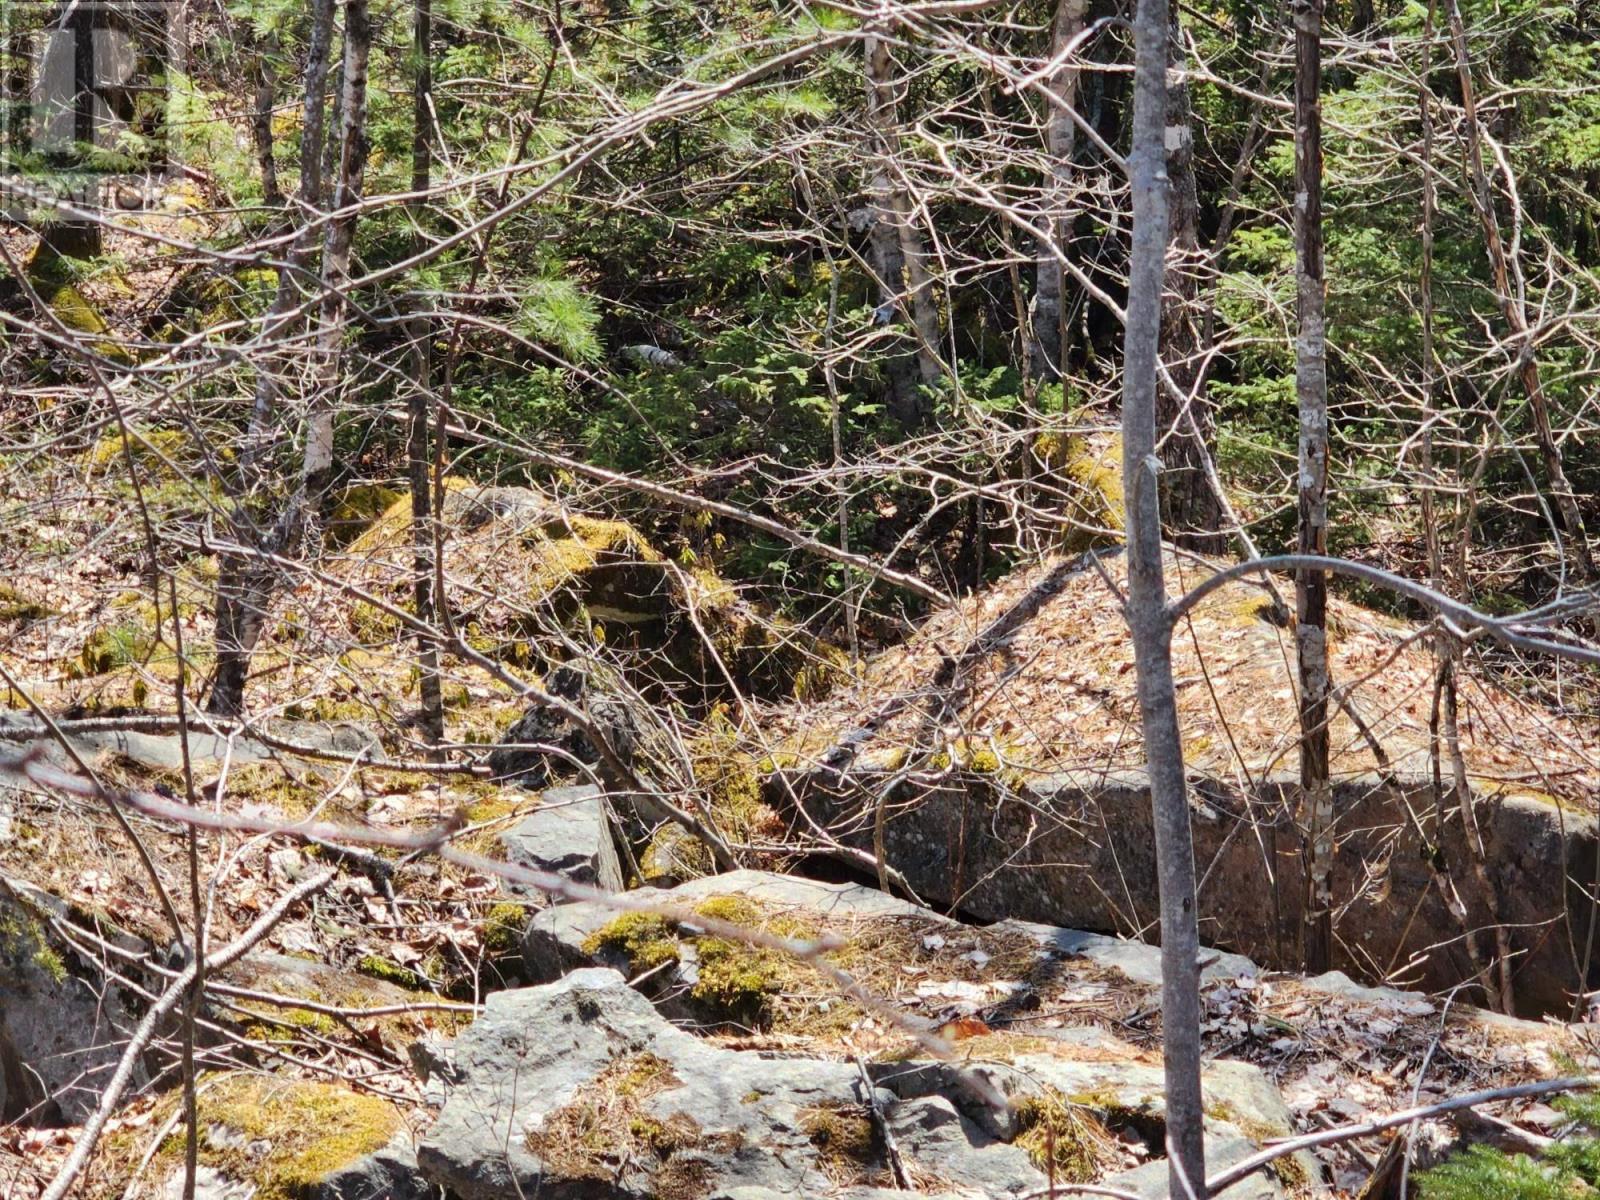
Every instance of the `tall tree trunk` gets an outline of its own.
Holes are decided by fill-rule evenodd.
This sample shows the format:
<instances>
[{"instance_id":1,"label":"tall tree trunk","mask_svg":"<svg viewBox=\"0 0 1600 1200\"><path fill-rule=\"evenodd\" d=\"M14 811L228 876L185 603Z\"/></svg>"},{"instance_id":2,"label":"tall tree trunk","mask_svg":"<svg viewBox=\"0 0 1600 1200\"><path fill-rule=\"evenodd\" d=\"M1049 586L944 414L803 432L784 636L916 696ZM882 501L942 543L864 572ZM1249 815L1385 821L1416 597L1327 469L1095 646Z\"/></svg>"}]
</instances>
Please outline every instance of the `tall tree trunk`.
<instances>
[{"instance_id":1,"label":"tall tree trunk","mask_svg":"<svg viewBox=\"0 0 1600 1200\"><path fill-rule=\"evenodd\" d=\"M368 150L366 128L368 64L372 33L367 0L345 0L344 55L340 101L341 129L338 169L330 207L335 214L330 223L320 279L320 324L316 347L321 383L308 411L300 503L300 523L315 523L321 501L331 481L334 464L334 417L342 374L342 346L350 280L350 260L358 214L350 209L359 203ZM294 541L305 531L297 528Z\"/></svg>"},{"instance_id":2,"label":"tall tree trunk","mask_svg":"<svg viewBox=\"0 0 1600 1200\"><path fill-rule=\"evenodd\" d=\"M880 320L891 320L896 312L908 313L914 337L915 376L903 363L890 363L892 416L906 429L923 425L932 409L922 389L936 385L943 374L938 358L939 320L922 237L916 226L912 199L897 172L900 131L899 94L885 26L868 34L864 43L867 121L872 172L869 188L873 218L871 240L880 290Z\"/></svg>"},{"instance_id":3,"label":"tall tree trunk","mask_svg":"<svg viewBox=\"0 0 1600 1200\"><path fill-rule=\"evenodd\" d=\"M1175 270L1168 273L1161 314L1161 358L1185 399L1181 401L1164 389L1157 397L1161 441L1163 507L1177 542L1204 551L1221 551L1226 541L1218 532L1222 523L1221 507L1208 479L1205 465L1210 452L1213 424L1204 393L1201 353L1204 312L1200 301L1202 272L1209 258L1201 251L1198 233L1198 201L1193 148L1193 119L1177 6L1170 11L1170 68L1167 78L1165 142L1167 175L1170 182L1170 231Z\"/></svg>"},{"instance_id":4,"label":"tall tree trunk","mask_svg":"<svg viewBox=\"0 0 1600 1200\"><path fill-rule=\"evenodd\" d=\"M248 431L240 457L233 533L243 552L221 555L216 592L216 668L206 708L216 715L235 717L241 715L251 656L261 635L277 569L250 554L251 549L275 554L283 548L277 535L282 523L263 521L262 502L267 486L261 460L274 441L272 419L280 387L271 348L258 366L255 395ZM310 215L321 209L323 197L322 155L326 123L326 94L335 0L316 0L311 12L304 90L299 189L300 206ZM300 277L315 256L317 223L308 215L291 246L286 269L280 270L275 298L264 324L264 339L290 336L291 318L301 299Z\"/></svg>"},{"instance_id":5,"label":"tall tree trunk","mask_svg":"<svg viewBox=\"0 0 1600 1200\"><path fill-rule=\"evenodd\" d=\"M1123 468L1127 501L1128 619L1134 650L1138 691L1151 792L1160 897L1163 991L1162 1005L1170 1194L1204 1196L1203 1114L1200 1077L1199 949L1193 845L1171 658L1171 621L1167 615L1156 446L1159 342L1168 232L1166 161L1168 0L1139 0L1135 18L1136 55L1131 173L1133 228L1124 347Z\"/></svg>"},{"instance_id":6,"label":"tall tree trunk","mask_svg":"<svg viewBox=\"0 0 1600 1200\"><path fill-rule=\"evenodd\" d=\"M414 604L419 622L430 627L434 619L434 544L430 490L429 412L432 389L432 345L435 324L429 316L418 313L409 324L417 377L408 408L407 459L411 494L414 585ZM431 185L433 113L431 65L432 25L431 0L414 0L414 42L412 190L418 197L411 203L411 218L415 230L413 251L418 254L427 248L425 229L427 202L425 196ZM438 645L427 633L419 632L417 642L421 733L429 743L441 742L444 731Z\"/></svg>"},{"instance_id":7,"label":"tall tree trunk","mask_svg":"<svg viewBox=\"0 0 1600 1200\"><path fill-rule=\"evenodd\" d=\"M61 165L70 169L84 166L79 148L94 145L96 128L97 78L95 55L95 6L65 0L53 22L55 30L70 33L73 56L71 65L73 96L72 146L60 155ZM98 257L103 252L103 237L100 222L63 216L49 218L40 230L42 249L62 258L86 260ZM80 208L90 208L97 200L93 195L75 194L69 197Z\"/></svg>"},{"instance_id":8,"label":"tall tree trunk","mask_svg":"<svg viewBox=\"0 0 1600 1200\"><path fill-rule=\"evenodd\" d=\"M1036 252L1035 294L1031 317L1030 375L1043 384L1060 379L1064 373L1063 356L1068 339L1063 299L1065 274L1060 260L1069 245L1072 225L1072 202L1077 128L1068 111L1076 106L1080 70L1074 63L1063 63L1045 81L1051 100L1045 122L1046 151L1049 162L1041 224L1046 236L1041 238ZM1048 52L1052 61L1062 55L1083 32L1090 0L1058 0Z\"/></svg>"},{"instance_id":9,"label":"tall tree trunk","mask_svg":"<svg viewBox=\"0 0 1600 1200\"><path fill-rule=\"evenodd\" d=\"M274 57L278 51L277 33L271 33L260 40L257 50L255 99L251 115L251 135L263 189L263 206L269 209L281 209L285 202L276 166L272 120L276 99L277 78Z\"/></svg>"},{"instance_id":10,"label":"tall tree trunk","mask_svg":"<svg viewBox=\"0 0 1600 1200\"><path fill-rule=\"evenodd\" d=\"M1320 96L1323 0L1293 0L1292 11L1295 28L1295 187L1294 220L1297 273L1298 336L1296 350L1296 383L1299 413L1298 528L1297 549L1300 554L1327 554L1328 417L1325 336L1325 298L1321 201L1322 171ZM1328 722L1329 676L1326 627L1327 575L1318 569L1296 572L1296 643L1299 680L1300 758L1301 793L1307 825L1304 960L1308 972L1323 973L1331 967L1333 824Z\"/></svg>"},{"instance_id":11,"label":"tall tree trunk","mask_svg":"<svg viewBox=\"0 0 1600 1200\"><path fill-rule=\"evenodd\" d=\"M1560 519L1576 559L1579 577L1586 581L1596 578L1596 567L1580 511L1564 470L1560 449L1554 435L1547 398L1544 393L1532 335L1518 288L1511 277L1516 265L1509 261L1501 236L1491 185L1484 165L1471 66L1463 21L1458 0L1449 0L1449 21L1462 97L1464 146L1468 191L1481 226L1495 290L1517 355L1518 373L1532 413L1538 447Z\"/></svg>"}]
</instances>

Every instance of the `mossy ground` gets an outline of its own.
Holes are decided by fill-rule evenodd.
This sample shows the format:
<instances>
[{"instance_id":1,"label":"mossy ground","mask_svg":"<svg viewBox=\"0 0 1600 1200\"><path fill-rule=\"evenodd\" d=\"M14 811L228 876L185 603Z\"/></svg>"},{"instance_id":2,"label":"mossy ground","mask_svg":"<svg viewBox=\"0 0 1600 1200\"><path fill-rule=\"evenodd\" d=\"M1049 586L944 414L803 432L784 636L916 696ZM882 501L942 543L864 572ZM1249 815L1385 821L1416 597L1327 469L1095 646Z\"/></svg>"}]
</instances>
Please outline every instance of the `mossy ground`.
<instances>
[{"instance_id":1,"label":"mossy ground","mask_svg":"<svg viewBox=\"0 0 1600 1200\"><path fill-rule=\"evenodd\" d=\"M625 959L631 973L638 975L684 957L692 946L696 972L686 994L707 1022L824 1038L843 1035L866 1015L859 1005L839 995L838 987L804 960L786 952L679 925L650 913L628 913L617 917L589 936L582 949L592 955L607 951ZM951 926L922 919L880 917L826 921L805 910L766 904L737 894L706 898L694 907L699 915L804 944L835 933L845 944L822 955L827 964L844 970L868 992L890 1001L912 980L929 977L974 982L995 978L1024 979L1040 959L1038 945L1024 935Z\"/></svg>"},{"instance_id":2,"label":"mossy ground","mask_svg":"<svg viewBox=\"0 0 1600 1200\"><path fill-rule=\"evenodd\" d=\"M253 1200L306 1200L330 1175L388 1144L402 1127L401 1112L386 1101L336 1085L245 1073L206 1076L199 1082L200 1162L231 1179L254 1187ZM144 1143L138 1134L160 1126L182 1101L174 1094L157 1107L156 1118L143 1131L130 1129L112 1136L102 1151L100 1169L89 1187L93 1200L108 1200L120 1194L128 1180L117 1175L130 1173L143 1155ZM182 1171L184 1135L181 1129L166 1137L151 1162L146 1178L160 1180Z\"/></svg>"},{"instance_id":3,"label":"mossy ground","mask_svg":"<svg viewBox=\"0 0 1600 1200\"><path fill-rule=\"evenodd\" d=\"M1026 1151L1036 1166L1053 1180L1066 1183L1089 1183L1103 1177L1108 1167L1120 1158L1116 1137L1101 1121L1094 1108L1062 1095L1057 1089L1046 1087L1021 1099L1015 1106L1018 1129L1015 1144Z\"/></svg>"}]
</instances>

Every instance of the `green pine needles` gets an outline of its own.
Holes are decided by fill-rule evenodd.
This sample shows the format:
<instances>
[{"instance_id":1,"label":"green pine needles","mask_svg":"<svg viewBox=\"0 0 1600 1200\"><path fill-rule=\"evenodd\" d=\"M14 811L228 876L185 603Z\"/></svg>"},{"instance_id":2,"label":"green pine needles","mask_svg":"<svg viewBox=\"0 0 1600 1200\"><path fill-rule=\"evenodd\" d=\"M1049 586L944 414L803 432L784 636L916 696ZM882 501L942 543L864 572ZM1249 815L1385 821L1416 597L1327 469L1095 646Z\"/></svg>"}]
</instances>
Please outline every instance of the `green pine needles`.
<instances>
[{"instance_id":1,"label":"green pine needles","mask_svg":"<svg viewBox=\"0 0 1600 1200\"><path fill-rule=\"evenodd\" d=\"M1424 1174L1419 1180L1421 1200L1564 1200L1593 1195L1600 1186L1600 1095L1568 1096L1555 1101L1555 1107L1574 1122L1570 1130L1537 1158L1524 1154L1509 1154L1484 1146L1475 1146Z\"/></svg>"}]
</instances>

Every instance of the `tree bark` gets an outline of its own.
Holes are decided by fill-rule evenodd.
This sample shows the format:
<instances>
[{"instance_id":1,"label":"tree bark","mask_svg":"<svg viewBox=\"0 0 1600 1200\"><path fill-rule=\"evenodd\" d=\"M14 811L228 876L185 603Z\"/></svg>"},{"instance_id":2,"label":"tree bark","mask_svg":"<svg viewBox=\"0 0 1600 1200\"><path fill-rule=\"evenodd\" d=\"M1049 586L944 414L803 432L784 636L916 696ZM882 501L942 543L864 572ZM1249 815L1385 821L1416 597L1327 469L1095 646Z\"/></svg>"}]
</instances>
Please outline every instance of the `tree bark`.
<instances>
[{"instance_id":1,"label":"tree bark","mask_svg":"<svg viewBox=\"0 0 1600 1200\"><path fill-rule=\"evenodd\" d=\"M1519 292L1512 282L1513 264L1509 261L1501 236L1491 185L1484 165L1471 66L1463 20L1458 0L1450 0L1448 10L1450 27L1462 97L1465 164L1469 195L1481 226L1493 283L1516 352L1518 373L1533 417L1536 439L1558 515L1574 552L1580 579L1587 581L1596 578L1596 566L1580 511L1564 470L1560 449L1554 435L1547 398L1544 393L1533 338Z\"/></svg>"},{"instance_id":2,"label":"tree bark","mask_svg":"<svg viewBox=\"0 0 1600 1200\"><path fill-rule=\"evenodd\" d=\"M279 46L275 32L262 39L257 47L256 88L251 118L252 141L262 182L264 208L281 209L285 202L276 166L272 117L276 99L277 78L273 58Z\"/></svg>"},{"instance_id":3,"label":"tree bark","mask_svg":"<svg viewBox=\"0 0 1600 1200\"><path fill-rule=\"evenodd\" d=\"M880 292L880 320L889 320L896 311L909 316L914 338L914 374L903 361L889 364L892 415L905 429L920 427L932 413L925 389L935 386L943 375L938 356L939 320L922 238L915 224L913 200L897 175L896 160L899 148L899 94L885 26L868 34L864 42L867 122L872 175L869 189L873 219L871 241Z\"/></svg>"},{"instance_id":4,"label":"tree bark","mask_svg":"<svg viewBox=\"0 0 1600 1200\"><path fill-rule=\"evenodd\" d=\"M244 553L221 556L216 591L216 668L206 706L208 712L227 717L241 716L251 656L258 643L274 588L274 570ZM275 439L271 427L279 386L269 351L267 361L258 365L254 401L247 435L240 455L233 530L236 543L274 553L282 549L283 522L266 523L260 519L259 501L266 488L261 459ZM304 83L302 142L298 193L301 207L310 215L322 208L322 158L326 110L326 92L335 0L316 0L311 15ZM264 324L264 337L288 336L290 316L300 302L300 277L315 256L316 225L309 216L290 247L286 267L280 270L276 294Z\"/></svg>"},{"instance_id":5,"label":"tree bark","mask_svg":"<svg viewBox=\"0 0 1600 1200\"><path fill-rule=\"evenodd\" d=\"M1076 105L1080 69L1073 63L1062 63L1045 81L1051 100L1045 122L1046 151L1050 166L1045 188L1041 226L1047 232L1037 247L1034 303L1031 316L1030 373L1035 380L1048 384L1064 377L1063 357L1068 340L1063 299L1065 274L1060 259L1070 242L1077 126L1068 113ZM1048 54L1053 62L1083 33L1090 0L1058 0Z\"/></svg>"},{"instance_id":6,"label":"tree bark","mask_svg":"<svg viewBox=\"0 0 1600 1200\"><path fill-rule=\"evenodd\" d=\"M1322 173L1320 97L1323 0L1293 0L1291 8L1295 29L1295 230L1298 332L1296 347L1296 385L1299 413L1298 554L1327 554L1329 428L1328 423L1322 211ZM1319 570L1296 571L1296 640L1299 692L1301 798L1307 824L1304 960L1307 972L1322 973L1331 968L1333 831L1332 792L1329 777L1329 676L1326 627L1327 575Z\"/></svg>"},{"instance_id":7,"label":"tree bark","mask_svg":"<svg viewBox=\"0 0 1600 1200\"><path fill-rule=\"evenodd\" d=\"M434 321L420 312L409 325L417 376L408 407L407 459L411 498L414 584L414 602L418 621L431 626L434 620L434 544L430 490L431 455L428 436L432 387L432 348ZM417 197L411 204L415 254L426 249L425 219L427 206L425 195L431 186L433 116L431 65L432 25L431 0L414 0L414 42L412 190ZM444 730L438 647L433 638L419 631L417 642L421 734L427 742L435 744L443 740Z\"/></svg>"},{"instance_id":8,"label":"tree bark","mask_svg":"<svg viewBox=\"0 0 1600 1200\"><path fill-rule=\"evenodd\" d=\"M1171 658L1171 624L1166 608L1156 436L1159 342L1168 232L1168 206L1165 152L1169 18L1167 0L1139 0L1135 18L1136 61L1131 169L1133 228L1124 347L1123 466L1127 501L1128 619L1134 650L1138 691L1152 799L1161 911L1164 1061L1171 1195L1204 1197L1203 1113L1200 1078L1199 950L1193 846Z\"/></svg>"},{"instance_id":9,"label":"tree bark","mask_svg":"<svg viewBox=\"0 0 1600 1200\"><path fill-rule=\"evenodd\" d=\"M1201 274L1209 257L1201 252L1198 230L1198 197L1194 166L1192 109L1176 6L1170 11L1169 52L1172 62L1166 81L1165 165L1171 189L1169 218L1174 269L1168 273L1161 314L1161 357L1186 400L1181 403L1164 389L1157 398L1163 466L1162 489L1166 518L1177 542L1198 550L1216 552L1226 545L1220 533L1223 515L1204 468L1213 438L1213 424L1205 398L1201 354L1204 314L1200 300Z\"/></svg>"},{"instance_id":10,"label":"tree bark","mask_svg":"<svg viewBox=\"0 0 1600 1200\"><path fill-rule=\"evenodd\" d=\"M357 215L351 208L359 202L368 151L366 131L367 73L372 31L367 0L345 0L344 56L340 105L341 127L339 162L331 204L335 216L330 221L320 280L320 323L316 347L321 380L308 413L300 501L301 512L291 547L303 535L305 522L314 522L319 504L331 481L334 463L334 416L341 373L345 316L348 305L349 269Z\"/></svg>"}]
</instances>

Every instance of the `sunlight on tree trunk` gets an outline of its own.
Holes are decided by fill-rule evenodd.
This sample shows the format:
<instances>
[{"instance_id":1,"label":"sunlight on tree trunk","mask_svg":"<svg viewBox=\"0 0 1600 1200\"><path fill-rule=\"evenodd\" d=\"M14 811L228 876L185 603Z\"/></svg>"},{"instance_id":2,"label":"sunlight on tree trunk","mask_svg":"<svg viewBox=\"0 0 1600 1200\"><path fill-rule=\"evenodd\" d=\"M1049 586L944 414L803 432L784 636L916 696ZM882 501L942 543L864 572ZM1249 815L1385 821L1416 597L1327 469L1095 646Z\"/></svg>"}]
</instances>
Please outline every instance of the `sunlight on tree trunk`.
<instances>
[{"instance_id":1,"label":"sunlight on tree trunk","mask_svg":"<svg viewBox=\"0 0 1600 1200\"><path fill-rule=\"evenodd\" d=\"M1299 408L1298 553L1319 555L1327 554L1328 419L1322 214L1322 164L1320 107L1322 0L1295 0L1292 11L1295 28L1295 181L1294 214L1297 292L1296 388ZM1332 951L1332 868L1334 849L1334 819L1329 771L1329 674L1327 640L1327 575L1320 570L1296 571L1296 641L1299 687L1301 805L1306 825L1304 962L1309 973L1329 971Z\"/></svg>"},{"instance_id":2,"label":"sunlight on tree trunk","mask_svg":"<svg viewBox=\"0 0 1600 1200\"><path fill-rule=\"evenodd\" d=\"M1203 1116L1200 1077L1199 947L1192 833L1171 659L1171 623L1167 615L1156 446L1157 367L1168 234L1166 159L1168 11L1167 0L1139 0L1135 21L1136 53L1131 171L1133 228L1124 352L1123 413L1123 468L1127 502L1128 620L1134 647L1138 693L1152 801L1160 891L1164 1068L1171 1194L1204 1194Z\"/></svg>"}]
</instances>

